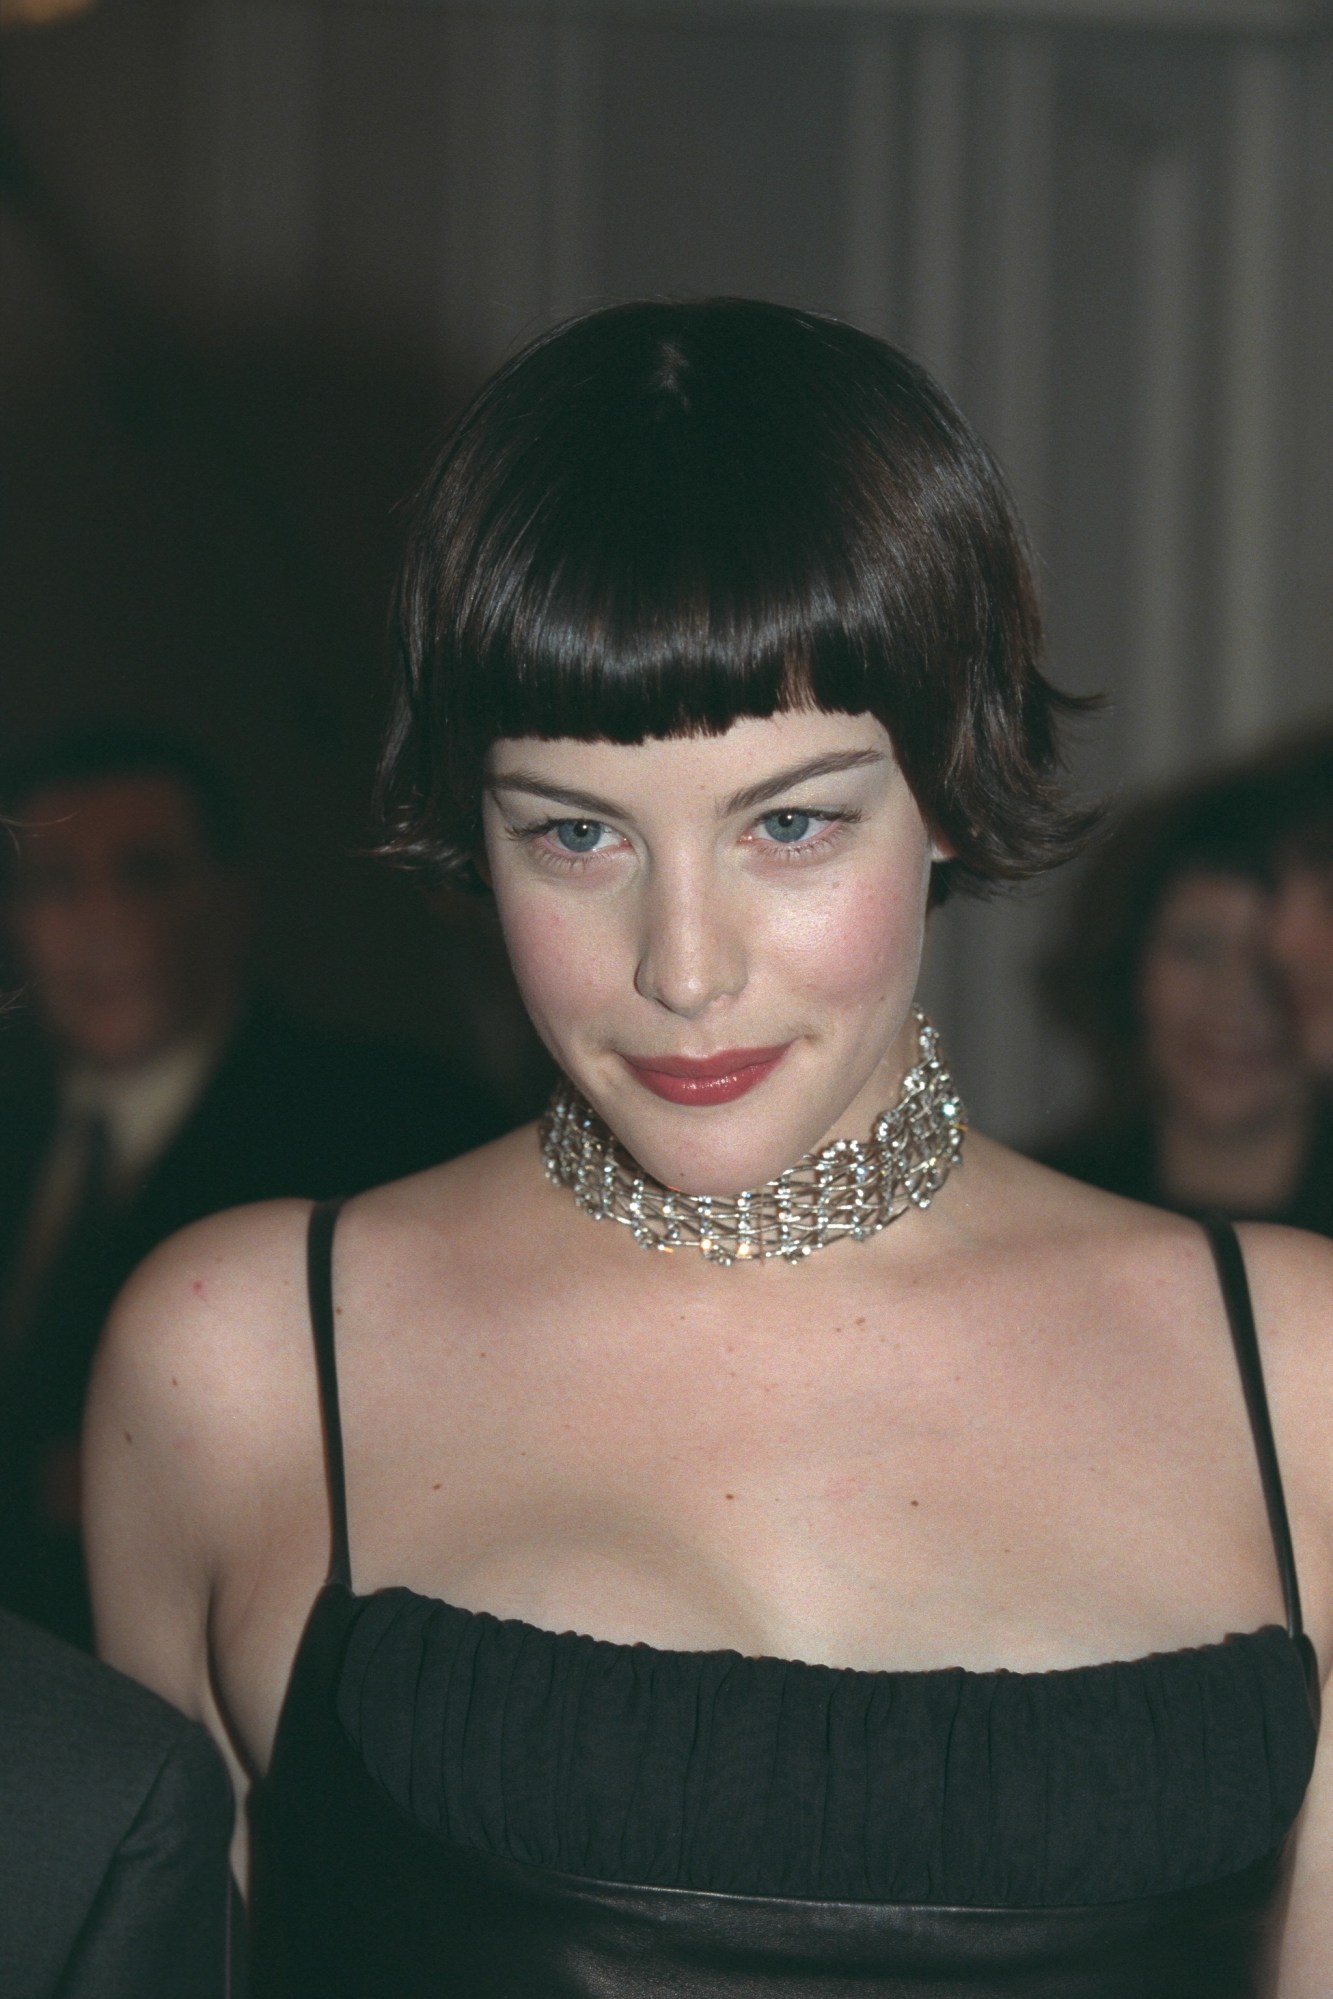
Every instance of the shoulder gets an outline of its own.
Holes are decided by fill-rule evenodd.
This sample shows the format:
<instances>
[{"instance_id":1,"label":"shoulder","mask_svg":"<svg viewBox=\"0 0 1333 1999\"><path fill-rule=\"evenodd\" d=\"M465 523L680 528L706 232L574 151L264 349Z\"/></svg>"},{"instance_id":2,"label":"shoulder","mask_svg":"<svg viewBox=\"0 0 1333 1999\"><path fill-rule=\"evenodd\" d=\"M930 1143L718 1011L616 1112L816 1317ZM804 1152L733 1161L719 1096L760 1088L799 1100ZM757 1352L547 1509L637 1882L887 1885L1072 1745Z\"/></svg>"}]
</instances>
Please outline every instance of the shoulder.
<instances>
[{"instance_id":1,"label":"shoulder","mask_svg":"<svg viewBox=\"0 0 1333 1999\"><path fill-rule=\"evenodd\" d=\"M84 1536L99 1645L104 1654L195 1718L208 1721L220 1746L228 1739L218 1711L214 1649L221 1607L249 1601L268 1565L286 1563L297 1596L319 1584L326 1528L319 1398L306 1295L305 1250L310 1205L293 1201L237 1210L195 1225L164 1243L134 1274L115 1305L93 1370L83 1436Z\"/></svg>"},{"instance_id":2,"label":"shoulder","mask_svg":"<svg viewBox=\"0 0 1333 1999\"><path fill-rule=\"evenodd\" d=\"M288 1199L234 1209L182 1230L151 1254L122 1289L103 1336L90 1391L87 1436L94 1468L108 1485L133 1462L158 1498L182 1505L181 1526L194 1514L207 1532L232 1524L216 1505L230 1492L246 1511L298 1460L319 1470L320 1431L308 1279L309 1202ZM393 1299L405 1280L426 1273L458 1287L477 1269L495 1281L505 1240L522 1241L527 1231L524 1194L546 1186L531 1170L532 1138L520 1131L461 1159L355 1197L340 1213L332 1257L339 1299L346 1281L371 1294L371 1310L347 1316L372 1332L384 1362L383 1330L393 1324Z\"/></svg>"},{"instance_id":3,"label":"shoulder","mask_svg":"<svg viewBox=\"0 0 1333 1999\"><path fill-rule=\"evenodd\" d=\"M1137 1193L1073 1176L1064 1157L1038 1160L973 1132L966 1143L965 1168L958 1181L958 1219L974 1231L979 1245L1003 1247L1034 1267L1053 1261L1063 1267L1069 1280L1123 1280L1142 1288L1176 1273L1189 1282L1197 1269L1213 1267L1206 1236L1196 1222L1138 1198Z\"/></svg>"},{"instance_id":4,"label":"shoulder","mask_svg":"<svg viewBox=\"0 0 1333 1999\"><path fill-rule=\"evenodd\" d=\"M1237 1227L1268 1384L1290 1404L1289 1419L1297 1434L1315 1429L1320 1455L1328 1455L1333 1444L1333 1241L1298 1229L1255 1223Z\"/></svg>"},{"instance_id":5,"label":"shoulder","mask_svg":"<svg viewBox=\"0 0 1333 1999\"><path fill-rule=\"evenodd\" d=\"M1249 1223L1236 1226L1270 1398L1281 1404L1274 1414L1298 1451L1308 1445L1327 1463L1333 1500L1333 1324L1333 1242L1303 1230L1264 1223Z\"/></svg>"},{"instance_id":6,"label":"shoulder","mask_svg":"<svg viewBox=\"0 0 1333 1999\"><path fill-rule=\"evenodd\" d=\"M207 1592L228 1541L251 1531L259 1509L296 1461L319 1471L319 1423L306 1285L307 1202L287 1201L234 1210L184 1229L153 1252L128 1281L112 1310L94 1366L84 1429L85 1524L95 1568L104 1543L118 1544L124 1553L147 1541L167 1552L183 1592L187 1581L206 1616Z\"/></svg>"},{"instance_id":7,"label":"shoulder","mask_svg":"<svg viewBox=\"0 0 1333 1999\"><path fill-rule=\"evenodd\" d=\"M1262 1300L1274 1306L1281 1323L1295 1330L1311 1328L1311 1315L1322 1326L1326 1336L1333 1331L1333 1241L1303 1230L1266 1223L1242 1223L1236 1227L1257 1308Z\"/></svg>"},{"instance_id":8,"label":"shoulder","mask_svg":"<svg viewBox=\"0 0 1333 1999\"><path fill-rule=\"evenodd\" d=\"M1333 1656L1333 1243L1304 1231L1263 1224L1247 1224L1238 1229L1247 1272L1278 1459L1290 1518L1307 1624L1327 1672Z\"/></svg>"},{"instance_id":9,"label":"shoulder","mask_svg":"<svg viewBox=\"0 0 1333 1999\"><path fill-rule=\"evenodd\" d=\"M425 1277L449 1285L451 1293L485 1291L499 1281L514 1282L522 1265L539 1258L552 1222L567 1218L545 1179L533 1125L524 1125L459 1158L359 1195L341 1209L334 1251L334 1275L340 1296L346 1283L374 1286L378 1302L369 1320L383 1324L395 1314L392 1299ZM366 1312L358 1310L347 1318L366 1324ZM340 1340L351 1328L340 1324Z\"/></svg>"},{"instance_id":10,"label":"shoulder","mask_svg":"<svg viewBox=\"0 0 1333 1999\"><path fill-rule=\"evenodd\" d=\"M235 1208L175 1233L140 1265L118 1297L104 1335L94 1375L93 1409L123 1398L169 1409L175 1429L192 1418L214 1429L280 1430L294 1406L308 1419L314 1363L308 1285L309 1200L278 1200ZM387 1274L401 1261L443 1260L459 1272L477 1256L494 1271L500 1244L524 1239L534 1198L546 1192L529 1128L497 1140L462 1158L372 1190L345 1203L339 1217L333 1261L339 1273L346 1262L369 1261Z\"/></svg>"},{"instance_id":11,"label":"shoulder","mask_svg":"<svg viewBox=\"0 0 1333 1999\"><path fill-rule=\"evenodd\" d=\"M1149 1354L1160 1367L1167 1355L1208 1374L1229 1350L1219 1272L1207 1231L1192 1217L1078 1181L990 1141L969 1139L970 1165L976 1169L969 1193L960 1174L959 1200L950 1206L970 1269L991 1286L996 1298L1021 1299L1032 1320L1062 1329L1082 1328L1108 1352L1118 1350L1127 1366L1139 1366ZM1286 1282L1275 1272L1263 1300L1276 1288L1285 1292ZM1260 1228L1261 1238L1293 1232ZM1257 1231L1245 1230L1245 1245Z\"/></svg>"},{"instance_id":12,"label":"shoulder","mask_svg":"<svg viewBox=\"0 0 1333 1999\"><path fill-rule=\"evenodd\" d=\"M105 1331L96 1371L97 1392L155 1396L170 1390L172 1407L183 1412L195 1407L226 1411L242 1405L258 1410L274 1380L270 1368L286 1352L295 1353L297 1331L307 1323L305 1259L310 1203L294 1200L269 1202L220 1214L181 1230L154 1251L133 1274L118 1297ZM259 1361L265 1362L262 1384L253 1371Z\"/></svg>"}]
</instances>

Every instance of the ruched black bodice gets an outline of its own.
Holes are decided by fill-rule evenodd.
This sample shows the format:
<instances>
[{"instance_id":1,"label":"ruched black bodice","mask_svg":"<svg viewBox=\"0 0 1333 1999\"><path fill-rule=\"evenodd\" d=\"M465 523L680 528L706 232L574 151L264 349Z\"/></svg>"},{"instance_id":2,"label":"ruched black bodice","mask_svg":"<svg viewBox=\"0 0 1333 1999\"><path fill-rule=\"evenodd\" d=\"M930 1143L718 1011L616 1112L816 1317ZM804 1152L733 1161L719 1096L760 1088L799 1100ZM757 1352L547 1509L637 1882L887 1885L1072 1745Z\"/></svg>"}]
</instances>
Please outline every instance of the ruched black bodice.
<instances>
[{"instance_id":1,"label":"ruched black bodice","mask_svg":"<svg viewBox=\"0 0 1333 1999\"><path fill-rule=\"evenodd\" d=\"M772 1659L615 1644L471 1612L397 1588L359 1599L350 1588L327 1267L331 1216L312 1233L312 1278L335 1522L335 1564L300 1646L268 1777L256 1797L256 1973L261 1994L584 1999L815 1999L815 1995L1062 1995L1062 1999L1252 1999L1268 1989L1284 1887L1285 1844L1310 1776L1314 1750L1313 1677L1235 1237L1216 1238L1287 1599L1289 1623L1143 1659L1043 1673L863 1672Z\"/></svg>"},{"instance_id":2,"label":"ruched black bodice","mask_svg":"<svg viewBox=\"0 0 1333 1999\"><path fill-rule=\"evenodd\" d=\"M1214 1879L1245 1867L1280 1843L1299 1806L1309 1772L1313 1736L1300 1657L1278 1626L1193 1651L1051 1673L859 1672L721 1652L669 1652L560 1635L390 1590L323 1611L343 1635L336 1699L340 1726L381 1791L434 1837L561 1872L669 1888L771 1896L1023 1906L1117 1900Z\"/></svg>"}]
</instances>

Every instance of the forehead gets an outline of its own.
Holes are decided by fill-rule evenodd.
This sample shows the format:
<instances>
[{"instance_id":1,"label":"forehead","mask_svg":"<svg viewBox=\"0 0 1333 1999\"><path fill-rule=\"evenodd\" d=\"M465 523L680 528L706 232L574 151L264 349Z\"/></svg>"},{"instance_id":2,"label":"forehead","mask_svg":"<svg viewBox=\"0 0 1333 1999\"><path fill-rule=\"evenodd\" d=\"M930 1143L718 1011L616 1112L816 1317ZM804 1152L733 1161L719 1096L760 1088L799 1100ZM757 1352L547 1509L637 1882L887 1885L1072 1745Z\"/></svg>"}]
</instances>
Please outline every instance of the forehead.
<instances>
[{"instance_id":1,"label":"forehead","mask_svg":"<svg viewBox=\"0 0 1333 1999\"><path fill-rule=\"evenodd\" d=\"M53 783L36 791L23 801L18 813L21 852L30 859L46 856L104 858L147 845L193 851L201 846L201 829L197 807L186 787L169 773L111 775L91 781Z\"/></svg>"},{"instance_id":2,"label":"forehead","mask_svg":"<svg viewBox=\"0 0 1333 1999\"><path fill-rule=\"evenodd\" d=\"M698 734L651 738L632 746L563 738L504 738L493 745L487 760L487 782L497 786L520 773L562 786L632 803L636 797L663 793L679 802L689 798L716 803L736 792L805 763L843 755L872 755L890 765L894 754L890 736L878 719L870 714L850 715L815 709L794 709L765 718L741 718L717 735Z\"/></svg>"},{"instance_id":3,"label":"forehead","mask_svg":"<svg viewBox=\"0 0 1333 1999\"><path fill-rule=\"evenodd\" d=\"M1239 926L1258 920L1265 914L1271 899L1269 891L1259 881L1244 875L1203 868L1189 868L1178 875L1168 884L1158 906L1158 922L1202 921Z\"/></svg>"},{"instance_id":4,"label":"forehead","mask_svg":"<svg viewBox=\"0 0 1333 1999\"><path fill-rule=\"evenodd\" d=\"M1297 848L1291 848L1279 853L1277 863L1278 878L1282 885L1303 883L1316 885L1326 892L1333 891L1333 824L1321 839Z\"/></svg>"}]
</instances>

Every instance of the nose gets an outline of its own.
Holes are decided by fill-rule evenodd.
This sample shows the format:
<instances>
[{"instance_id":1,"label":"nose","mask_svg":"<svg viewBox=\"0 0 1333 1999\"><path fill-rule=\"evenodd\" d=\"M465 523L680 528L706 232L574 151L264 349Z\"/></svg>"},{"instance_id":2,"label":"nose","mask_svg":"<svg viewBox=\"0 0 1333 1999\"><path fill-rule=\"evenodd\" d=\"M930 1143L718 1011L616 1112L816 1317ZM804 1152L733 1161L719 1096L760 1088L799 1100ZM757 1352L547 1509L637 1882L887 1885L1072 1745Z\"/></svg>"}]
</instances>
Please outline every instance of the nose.
<instances>
[{"instance_id":1,"label":"nose","mask_svg":"<svg viewBox=\"0 0 1333 1999\"><path fill-rule=\"evenodd\" d=\"M110 874L90 877L78 902L71 906L71 917L78 925L81 937L90 949L115 950L138 938L144 929L146 913L145 899Z\"/></svg>"},{"instance_id":2,"label":"nose","mask_svg":"<svg viewBox=\"0 0 1333 1999\"><path fill-rule=\"evenodd\" d=\"M640 995L682 1019L696 1019L721 999L733 997L746 986L747 953L738 914L729 909L726 894L716 882L702 876L660 875L646 890L643 906L643 925L634 984Z\"/></svg>"}]
</instances>

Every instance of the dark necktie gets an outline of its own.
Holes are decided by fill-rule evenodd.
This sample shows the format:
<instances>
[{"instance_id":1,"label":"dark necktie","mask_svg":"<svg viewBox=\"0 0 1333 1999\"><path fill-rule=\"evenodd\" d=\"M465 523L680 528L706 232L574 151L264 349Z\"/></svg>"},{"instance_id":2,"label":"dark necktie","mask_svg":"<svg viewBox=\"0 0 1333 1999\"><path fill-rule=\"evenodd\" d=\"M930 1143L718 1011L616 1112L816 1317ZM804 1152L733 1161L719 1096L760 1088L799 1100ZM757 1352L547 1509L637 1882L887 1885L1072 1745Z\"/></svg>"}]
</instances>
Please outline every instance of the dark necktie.
<instances>
[{"instance_id":1,"label":"dark necktie","mask_svg":"<svg viewBox=\"0 0 1333 1999\"><path fill-rule=\"evenodd\" d=\"M62 1344L61 1326L88 1281L90 1270L101 1250L108 1218L111 1152L109 1127L104 1117L90 1113L77 1127L78 1161L73 1186L66 1200L64 1218L57 1226L53 1242L29 1247L22 1258L4 1310L4 1345L12 1363L39 1360L39 1353L53 1337Z\"/></svg>"},{"instance_id":2,"label":"dark necktie","mask_svg":"<svg viewBox=\"0 0 1333 1999\"><path fill-rule=\"evenodd\" d=\"M90 1117L75 1135L82 1142L54 1241L31 1243L8 1299L0 1414L0 1601L80 1644L92 1643L79 1546L67 1515L77 1504L77 1442L88 1372L108 1294L109 1134L105 1119ZM63 1494L57 1512L54 1495Z\"/></svg>"}]
</instances>

